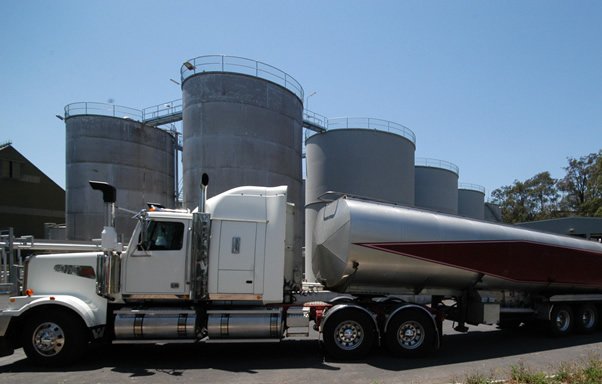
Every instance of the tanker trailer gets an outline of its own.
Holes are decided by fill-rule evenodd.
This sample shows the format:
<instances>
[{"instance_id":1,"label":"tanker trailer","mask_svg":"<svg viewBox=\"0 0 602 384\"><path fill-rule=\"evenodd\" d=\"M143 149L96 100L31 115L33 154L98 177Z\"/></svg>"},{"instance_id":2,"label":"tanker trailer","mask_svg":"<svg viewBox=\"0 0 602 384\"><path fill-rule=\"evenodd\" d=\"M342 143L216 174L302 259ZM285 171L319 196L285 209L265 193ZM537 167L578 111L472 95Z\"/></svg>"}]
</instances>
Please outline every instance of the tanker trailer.
<instances>
[{"instance_id":1,"label":"tanker trailer","mask_svg":"<svg viewBox=\"0 0 602 384\"><path fill-rule=\"evenodd\" d=\"M410 304L418 294L430 303L427 307L434 318L438 316L458 322L457 330L467 331L466 324L498 324L502 326L516 326L524 322L543 323L555 334L562 335L575 331L584 333L593 332L598 326L602 292L602 244L585 240L411 208L344 196L327 205L319 211L313 233L313 273L327 289L361 298L396 297ZM433 327L427 322L426 328L422 325L412 328L410 334L440 331L440 322ZM396 334L399 342L404 338L404 328L394 332L383 330L386 339L388 333Z\"/></svg>"}]
</instances>

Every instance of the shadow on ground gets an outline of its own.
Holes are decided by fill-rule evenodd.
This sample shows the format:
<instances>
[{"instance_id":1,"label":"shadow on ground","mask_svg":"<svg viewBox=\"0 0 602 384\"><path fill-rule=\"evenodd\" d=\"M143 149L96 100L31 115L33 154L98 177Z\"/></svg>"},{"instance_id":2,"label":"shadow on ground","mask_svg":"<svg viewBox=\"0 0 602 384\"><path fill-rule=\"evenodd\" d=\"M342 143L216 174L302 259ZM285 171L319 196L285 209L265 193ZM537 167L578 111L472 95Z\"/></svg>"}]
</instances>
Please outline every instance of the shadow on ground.
<instances>
[{"instance_id":1,"label":"shadow on ground","mask_svg":"<svg viewBox=\"0 0 602 384\"><path fill-rule=\"evenodd\" d=\"M365 364L381 369L397 372L428 367L462 363L585 345L602 342L602 332L591 335L578 335L562 338L550 338L543 332L530 329L519 329L511 331L493 330L471 332L467 334L454 334L445 336L440 350L433 357L417 359L401 359L390 356L385 350L377 349L366 359L356 362L341 362L325 358L320 343L314 340L289 340L278 343L181 344L159 345L118 345L92 346L79 363L59 369L44 368L33 366L24 359L0 367L0 372L73 372L90 371L104 368L133 377L151 376L158 372L178 377L188 370L199 370L210 369L238 373L257 373L261 371L279 369L315 369L335 371L341 370L341 364Z\"/></svg>"}]
</instances>

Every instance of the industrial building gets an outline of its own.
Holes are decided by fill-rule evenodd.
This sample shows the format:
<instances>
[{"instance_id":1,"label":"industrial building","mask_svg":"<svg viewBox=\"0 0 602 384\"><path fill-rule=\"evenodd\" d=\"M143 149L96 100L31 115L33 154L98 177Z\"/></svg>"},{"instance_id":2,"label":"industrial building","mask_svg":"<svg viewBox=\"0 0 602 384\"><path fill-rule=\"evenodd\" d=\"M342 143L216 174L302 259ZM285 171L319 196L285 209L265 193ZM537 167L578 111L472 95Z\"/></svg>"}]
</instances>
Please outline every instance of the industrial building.
<instances>
[{"instance_id":1,"label":"industrial building","mask_svg":"<svg viewBox=\"0 0 602 384\"><path fill-rule=\"evenodd\" d=\"M530 222L519 223L515 225L526 228L553 233L568 235L598 241L602 241L602 218L582 217L567 217L555 219L543 220Z\"/></svg>"},{"instance_id":2,"label":"industrial building","mask_svg":"<svg viewBox=\"0 0 602 384\"><path fill-rule=\"evenodd\" d=\"M46 231L49 223L61 224L65 222L65 191L36 167L9 143L0 144L0 229L13 228L15 236L31 235L37 238L48 238Z\"/></svg>"}]
</instances>

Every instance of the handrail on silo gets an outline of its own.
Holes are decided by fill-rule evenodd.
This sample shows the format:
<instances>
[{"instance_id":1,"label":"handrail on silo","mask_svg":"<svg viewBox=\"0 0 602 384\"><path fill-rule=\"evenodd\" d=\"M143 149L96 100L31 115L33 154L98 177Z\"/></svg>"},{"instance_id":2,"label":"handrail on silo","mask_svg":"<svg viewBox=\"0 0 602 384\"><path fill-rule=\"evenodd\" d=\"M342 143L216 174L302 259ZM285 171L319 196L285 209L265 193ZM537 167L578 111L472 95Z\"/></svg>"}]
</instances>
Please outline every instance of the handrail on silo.
<instances>
[{"instance_id":1,"label":"handrail on silo","mask_svg":"<svg viewBox=\"0 0 602 384\"><path fill-rule=\"evenodd\" d=\"M272 82L284 87L294 94L302 101L304 100L304 92L300 83L287 73L271 65L258 61L246 58L236 56L218 55L207 55L197 57L184 62L180 70L182 83L188 78L198 73L209 72L226 72L239 73L264 79Z\"/></svg>"},{"instance_id":2,"label":"handrail on silo","mask_svg":"<svg viewBox=\"0 0 602 384\"><path fill-rule=\"evenodd\" d=\"M421 166L434 168L438 168L448 170L453 172L457 175L459 175L459 167L453 163L443 160L436 159L430 158L415 158L415 166Z\"/></svg>"},{"instance_id":3,"label":"handrail on silo","mask_svg":"<svg viewBox=\"0 0 602 384\"><path fill-rule=\"evenodd\" d=\"M143 117L143 111L136 109L109 103L87 102L77 102L66 105L64 110L65 112L64 117L66 119L73 116L82 115L96 115L123 118L124 119L129 119L137 121L142 121Z\"/></svg>"},{"instance_id":4,"label":"handrail on silo","mask_svg":"<svg viewBox=\"0 0 602 384\"><path fill-rule=\"evenodd\" d=\"M376 118L358 117L343 117L337 118L327 119L327 126L328 130L335 129L351 129L355 128L372 129L396 134L410 140L414 144L416 144L416 137L413 131L409 128L394 122Z\"/></svg>"},{"instance_id":5,"label":"handrail on silo","mask_svg":"<svg viewBox=\"0 0 602 384\"><path fill-rule=\"evenodd\" d=\"M486 192L486 188L483 186L477 184L469 183L459 183L458 188L459 189L471 190L483 193L484 195Z\"/></svg>"}]
</instances>

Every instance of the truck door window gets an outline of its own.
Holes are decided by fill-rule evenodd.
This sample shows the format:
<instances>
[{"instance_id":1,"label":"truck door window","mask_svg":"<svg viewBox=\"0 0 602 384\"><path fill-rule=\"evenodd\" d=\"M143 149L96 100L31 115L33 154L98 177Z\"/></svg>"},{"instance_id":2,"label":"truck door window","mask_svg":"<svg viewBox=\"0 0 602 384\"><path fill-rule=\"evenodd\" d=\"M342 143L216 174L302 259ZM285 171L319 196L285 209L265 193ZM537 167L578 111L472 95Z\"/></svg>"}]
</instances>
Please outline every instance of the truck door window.
<instances>
[{"instance_id":1,"label":"truck door window","mask_svg":"<svg viewBox=\"0 0 602 384\"><path fill-rule=\"evenodd\" d=\"M177 250L182 249L184 228L184 224L179 222L173 222L151 221L147 228L145 245L147 250Z\"/></svg>"}]
</instances>

